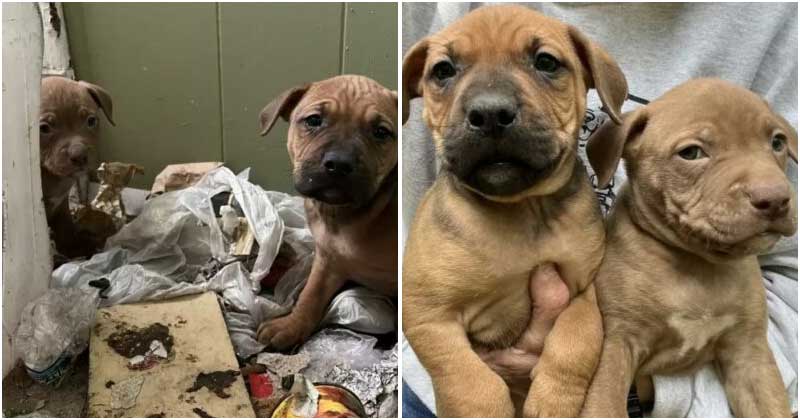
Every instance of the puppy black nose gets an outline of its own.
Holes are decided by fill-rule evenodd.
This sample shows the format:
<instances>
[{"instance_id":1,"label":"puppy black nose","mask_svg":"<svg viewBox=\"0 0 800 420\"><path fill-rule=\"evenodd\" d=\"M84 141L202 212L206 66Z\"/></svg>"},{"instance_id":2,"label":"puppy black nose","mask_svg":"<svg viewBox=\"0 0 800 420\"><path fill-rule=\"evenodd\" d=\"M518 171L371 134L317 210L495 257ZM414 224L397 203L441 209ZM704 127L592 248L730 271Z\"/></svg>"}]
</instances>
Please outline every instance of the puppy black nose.
<instances>
[{"instance_id":1,"label":"puppy black nose","mask_svg":"<svg viewBox=\"0 0 800 420\"><path fill-rule=\"evenodd\" d=\"M69 147L67 152L71 163L75 166L81 167L87 165L88 161L88 151L87 147L81 144L74 144Z\"/></svg>"},{"instance_id":2,"label":"puppy black nose","mask_svg":"<svg viewBox=\"0 0 800 420\"><path fill-rule=\"evenodd\" d=\"M516 119L518 110L518 105L512 96L492 92L480 94L472 98L467 105L466 110L467 121L470 129L487 133L498 132L513 125Z\"/></svg>"},{"instance_id":3,"label":"puppy black nose","mask_svg":"<svg viewBox=\"0 0 800 420\"><path fill-rule=\"evenodd\" d=\"M789 205L791 198L791 193L787 184L783 181L782 183L762 184L752 185L747 188L746 193L751 204L762 217L769 219L777 219L786 216L789 210Z\"/></svg>"},{"instance_id":4,"label":"puppy black nose","mask_svg":"<svg viewBox=\"0 0 800 420\"><path fill-rule=\"evenodd\" d=\"M323 157L323 165L327 173L334 176L346 176L353 172L353 164L351 159L341 153L333 152L327 152Z\"/></svg>"}]
</instances>

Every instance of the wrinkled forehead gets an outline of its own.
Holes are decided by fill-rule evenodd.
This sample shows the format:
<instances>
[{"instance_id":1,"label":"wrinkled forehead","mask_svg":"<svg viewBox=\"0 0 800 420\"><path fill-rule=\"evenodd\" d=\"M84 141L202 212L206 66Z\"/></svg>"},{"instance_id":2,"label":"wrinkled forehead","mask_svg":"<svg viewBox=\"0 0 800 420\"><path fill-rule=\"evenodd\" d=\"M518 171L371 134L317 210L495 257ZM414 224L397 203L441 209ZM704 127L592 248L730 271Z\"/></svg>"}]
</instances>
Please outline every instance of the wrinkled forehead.
<instances>
[{"instance_id":1,"label":"wrinkled forehead","mask_svg":"<svg viewBox=\"0 0 800 420\"><path fill-rule=\"evenodd\" d=\"M726 86L715 85L713 86L694 86L694 89L683 89L672 91L657 101L650 104L653 122L665 129L679 130L683 129L699 132L704 135L718 137L720 141L733 142L738 140L745 141L754 138L770 138L776 130L786 131L789 129L777 115L770 108L766 102L755 94L744 89L733 89ZM788 131L784 135L791 135Z\"/></svg>"},{"instance_id":2,"label":"wrinkled forehead","mask_svg":"<svg viewBox=\"0 0 800 420\"><path fill-rule=\"evenodd\" d=\"M57 78L51 77L43 79L41 90L41 108L42 112L49 112L59 114L73 114L81 111L85 112L97 110L97 106L87 89L72 81L64 80L57 80Z\"/></svg>"},{"instance_id":3,"label":"wrinkled forehead","mask_svg":"<svg viewBox=\"0 0 800 420\"><path fill-rule=\"evenodd\" d=\"M505 57L514 56L523 51L549 43L555 48L568 44L567 26L561 22L547 17L524 7L487 7L475 11L429 38L429 57L447 56L457 60L471 62L484 60L503 61Z\"/></svg>"},{"instance_id":4,"label":"wrinkled forehead","mask_svg":"<svg viewBox=\"0 0 800 420\"><path fill-rule=\"evenodd\" d=\"M390 124L396 123L397 113L397 105L395 97L389 90L370 79L359 77L340 77L314 83L305 95L297 109L319 109L330 115L346 116L354 120L364 120L371 121L377 118L387 119Z\"/></svg>"}]
</instances>

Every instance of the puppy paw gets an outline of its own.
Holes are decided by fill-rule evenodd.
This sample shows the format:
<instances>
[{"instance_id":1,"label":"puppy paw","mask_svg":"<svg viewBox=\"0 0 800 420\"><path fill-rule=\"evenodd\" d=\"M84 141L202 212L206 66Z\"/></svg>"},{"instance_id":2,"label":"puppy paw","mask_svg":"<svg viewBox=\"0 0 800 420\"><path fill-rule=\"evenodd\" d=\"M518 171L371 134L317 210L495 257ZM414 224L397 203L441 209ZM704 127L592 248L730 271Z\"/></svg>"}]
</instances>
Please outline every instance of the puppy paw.
<instances>
[{"instance_id":1,"label":"puppy paw","mask_svg":"<svg viewBox=\"0 0 800 420\"><path fill-rule=\"evenodd\" d=\"M556 401L546 402L539 399L534 399L528 398L524 404L522 417L527 418L576 418L580 413L580 405L575 405L573 401L568 401L572 398L562 398Z\"/></svg>"},{"instance_id":2,"label":"puppy paw","mask_svg":"<svg viewBox=\"0 0 800 420\"><path fill-rule=\"evenodd\" d=\"M496 374L490 371L484 373L471 371L466 367L462 375L443 378L434 378L434 389L438 415L443 418L504 418L515 417L515 408L506 382Z\"/></svg>"},{"instance_id":3,"label":"puppy paw","mask_svg":"<svg viewBox=\"0 0 800 420\"><path fill-rule=\"evenodd\" d=\"M313 332L314 325L305 321L300 317L289 315L262 322L257 331L257 338L259 342L270 348L278 350L286 350L290 349L304 340Z\"/></svg>"},{"instance_id":4,"label":"puppy paw","mask_svg":"<svg viewBox=\"0 0 800 420\"><path fill-rule=\"evenodd\" d=\"M541 377L535 378L523 407L523 417L530 418L553 418L578 417L584 402L586 391L585 387L575 386L565 383L570 381L556 381Z\"/></svg>"}]
</instances>

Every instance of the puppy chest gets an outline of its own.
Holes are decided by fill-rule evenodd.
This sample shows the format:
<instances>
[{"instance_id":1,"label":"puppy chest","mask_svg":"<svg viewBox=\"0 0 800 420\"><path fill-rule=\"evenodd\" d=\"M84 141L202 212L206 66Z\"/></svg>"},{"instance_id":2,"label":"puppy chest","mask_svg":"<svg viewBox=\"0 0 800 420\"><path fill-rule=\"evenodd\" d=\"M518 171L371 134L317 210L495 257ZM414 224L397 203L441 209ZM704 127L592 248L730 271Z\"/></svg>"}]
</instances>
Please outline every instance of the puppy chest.
<instances>
[{"instance_id":1,"label":"puppy chest","mask_svg":"<svg viewBox=\"0 0 800 420\"><path fill-rule=\"evenodd\" d=\"M529 321L531 313L531 304L528 289L527 275L511 279L502 279L494 290L481 296L475 296L471 302L467 303L462 311L465 328L470 339L476 345L490 348L511 346L521 334Z\"/></svg>"},{"instance_id":2,"label":"puppy chest","mask_svg":"<svg viewBox=\"0 0 800 420\"><path fill-rule=\"evenodd\" d=\"M654 351L652 355L645 364L643 370L650 373L670 373L689 372L708 362L713 360L718 340L725 334L731 333L737 325L737 316L731 313L721 314L713 314L700 311L693 313L673 313L665 316L662 334L653 347Z\"/></svg>"},{"instance_id":3,"label":"puppy chest","mask_svg":"<svg viewBox=\"0 0 800 420\"><path fill-rule=\"evenodd\" d=\"M375 281L396 283L397 257L395 248L384 238L373 238L369 240L354 240L346 235L331 235L315 236L317 250L325 256L325 260L330 264L331 268L342 273L352 280L363 284Z\"/></svg>"}]
</instances>

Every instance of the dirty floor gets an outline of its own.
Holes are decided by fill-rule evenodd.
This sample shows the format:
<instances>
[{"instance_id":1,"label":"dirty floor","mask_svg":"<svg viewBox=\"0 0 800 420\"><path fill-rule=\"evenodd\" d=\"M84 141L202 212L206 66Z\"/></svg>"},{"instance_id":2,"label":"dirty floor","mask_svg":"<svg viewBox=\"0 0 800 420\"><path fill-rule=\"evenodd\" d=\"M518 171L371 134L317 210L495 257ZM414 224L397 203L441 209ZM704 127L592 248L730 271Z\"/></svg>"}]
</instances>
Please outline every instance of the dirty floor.
<instances>
[{"instance_id":1,"label":"dirty floor","mask_svg":"<svg viewBox=\"0 0 800 420\"><path fill-rule=\"evenodd\" d=\"M78 358L72 369L57 388L35 382L29 377L22 366L18 366L3 379L2 388L2 409L3 417L17 417L36 412L38 417L84 417L86 413L89 361L88 352L84 352Z\"/></svg>"}]
</instances>

